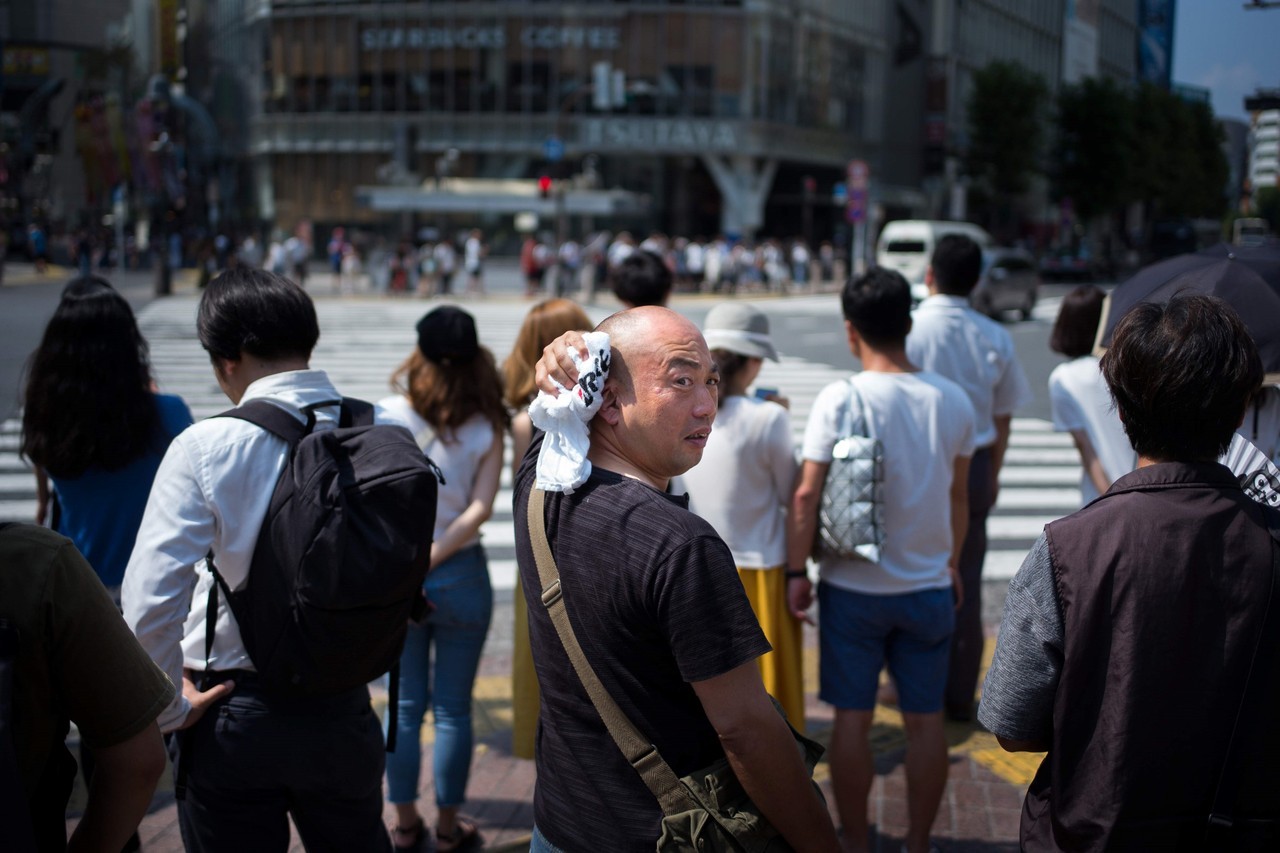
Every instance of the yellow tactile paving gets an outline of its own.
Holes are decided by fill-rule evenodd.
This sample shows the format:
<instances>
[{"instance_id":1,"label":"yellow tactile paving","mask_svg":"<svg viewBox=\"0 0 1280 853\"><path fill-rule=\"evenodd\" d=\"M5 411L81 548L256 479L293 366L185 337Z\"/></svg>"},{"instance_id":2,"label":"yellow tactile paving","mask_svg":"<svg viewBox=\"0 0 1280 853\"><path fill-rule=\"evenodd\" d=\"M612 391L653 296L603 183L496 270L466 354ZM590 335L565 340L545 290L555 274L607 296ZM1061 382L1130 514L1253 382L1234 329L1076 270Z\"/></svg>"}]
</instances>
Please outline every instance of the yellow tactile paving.
<instances>
[{"instance_id":1,"label":"yellow tactile paving","mask_svg":"<svg viewBox=\"0 0 1280 853\"><path fill-rule=\"evenodd\" d=\"M949 750L952 755L965 755L1011 784L1023 787L1029 784L1044 757L1043 753L1008 753L1000 748L994 736L972 724L950 724L946 725ZM502 675L478 677L474 690L473 721L478 750L488 749L482 741L491 735L510 730L512 723L512 699L510 677ZM892 708L878 704L874 714L870 738L873 752L878 755L898 750L907 744L901 714ZM815 647L809 646L804 649L805 693L816 693L818 686L818 653ZM422 744L431 744L435 738L429 714L422 729ZM826 746L831 729L824 725L808 734ZM995 640L988 638L984 652L983 675L990 662ZM821 783L829 778L829 767L822 761L815 772L815 779ZM380 710L385 701L384 695L375 697L375 704Z\"/></svg>"}]
</instances>

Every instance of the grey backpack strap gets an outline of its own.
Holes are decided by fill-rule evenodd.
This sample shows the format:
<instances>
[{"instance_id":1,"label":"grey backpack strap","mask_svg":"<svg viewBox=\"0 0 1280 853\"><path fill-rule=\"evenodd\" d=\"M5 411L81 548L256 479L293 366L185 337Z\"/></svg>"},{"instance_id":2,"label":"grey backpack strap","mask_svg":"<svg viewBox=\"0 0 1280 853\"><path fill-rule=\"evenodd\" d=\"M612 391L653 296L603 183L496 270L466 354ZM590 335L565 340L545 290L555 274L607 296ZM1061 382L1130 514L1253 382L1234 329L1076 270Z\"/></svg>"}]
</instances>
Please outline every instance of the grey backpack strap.
<instances>
[{"instance_id":1,"label":"grey backpack strap","mask_svg":"<svg viewBox=\"0 0 1280 853\"><path fill-rule=\"evenodd\" d=\"M579 678L615 743L657 799L664 814L675 814L700 807L681 785L675 773L657 751L619 707L597 676L576 638L564 604L559 573L546 536L544 508L546 492L533 487L528 501L527 514L531 543L537 566L542 590L541 597L564 648Z\"/></svg>"}]
</instances>

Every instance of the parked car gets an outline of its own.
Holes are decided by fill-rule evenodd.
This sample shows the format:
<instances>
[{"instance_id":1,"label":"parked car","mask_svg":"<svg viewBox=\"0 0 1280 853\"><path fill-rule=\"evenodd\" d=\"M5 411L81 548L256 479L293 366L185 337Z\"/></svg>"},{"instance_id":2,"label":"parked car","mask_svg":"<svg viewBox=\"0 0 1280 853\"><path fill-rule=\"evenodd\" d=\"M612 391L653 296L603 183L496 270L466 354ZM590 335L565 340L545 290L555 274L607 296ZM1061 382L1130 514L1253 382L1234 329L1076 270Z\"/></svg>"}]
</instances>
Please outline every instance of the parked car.
<instances>
[{"instance_id":1,"label":"parked car","mask_svg":"<svg viewBox=\"0 0 1280 853\"><path fill-rule=\"evenodd\" d=\"M971 303L975 309L998 320L1004 312L1012 310L1018 311L1023 320L1030 319L1038 298L1040 279L1033 256L1025 250L1008 248L997 248L984 251L984 262L982 275L971 296Z\"/></svg>"},{"instance_id":2,"label":"parked car","mask_svg":"<svg viewBox=\"0 0 1280 853\"><path fill-rule=\"evenodd\" d=\"M1042 257L1038 265L1040 277L1047 281L1065 281L1086 282L1094 280L1096 271L1092 260L1087 252L1074 252L1069 249L1051 250Z\"/></svg>"}]
</instances>

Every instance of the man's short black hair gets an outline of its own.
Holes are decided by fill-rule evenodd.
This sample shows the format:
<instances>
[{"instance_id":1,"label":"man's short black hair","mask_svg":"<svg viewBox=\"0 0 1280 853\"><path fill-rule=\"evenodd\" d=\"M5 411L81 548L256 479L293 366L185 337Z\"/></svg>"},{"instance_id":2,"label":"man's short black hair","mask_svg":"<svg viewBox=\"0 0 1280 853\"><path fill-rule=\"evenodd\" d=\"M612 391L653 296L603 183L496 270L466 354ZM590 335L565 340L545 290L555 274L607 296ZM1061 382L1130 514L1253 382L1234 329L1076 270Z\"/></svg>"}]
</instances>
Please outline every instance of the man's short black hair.
<instances>
[{"instance_id":1,"label":"man's short black hair","mask_svg":"<svg viewBox=\"0 0 1280 853\"><path fill-rule=\"evenodd\" d=\"M866 342L875 348L902 344L909 330L911 302L910 286L902 275L896 271L881 267L871 267L868 271L847 281L842 291L841 302L843 315Z\"/></svg>"},{"instance_id":2,"label":"man's short black hair","mask_svg":"<svg viewBox=\"0 0 1280 853\"><path fill-rule=\"evenodd\" d=\"M1225 452L1251 398L1261 386L1264 371L1254 341L1233 309L1217 298L1199 295L1176 296L1166 304L1142 303L1131 309L1116 326L1111 347L1101 359L1101 368L1130 441L1140 455L1158 461L1212 461Z\"/></svg>"},{"instance_id":3,"label":"man's short black hair","mask_svg":"<svg viewBox=\"0 0 1280 853\"><path fill-rule=\"evenodd\" d=\"M197 320L197 331L200 342L213 358L235 360L246 354L268 360L296 357L309 358L319 338L318 321L313 302L302 288L288 279L265 270L240 267L224 272L209 282L200 302Z\"/></svg>"},{"instance_id":4,"label":"man's short black hair","mask_svg":"<svg viewBox=\"0 0 1280 853\"><path fill-rule=\"evenodd\" d=\"M967 297L978 282L982 269L982 250L976 242L967 236L958 234L948 234L938 240L930 261L936 290L941 294Z\"/></svg>"},{"instance_id":5,"label":"man's short black hair","mask_svg":"<svg viewBox=\"0 0 1280 853\"><path fill-rule=\"evenodd\" d=\"M665 306L672 289L673 281L671 272L659 256L647 250L637 250L625 258L610 274L610 282L613 293L621 301L635 307L654 305Z\"/></svg>"}]
</instances>

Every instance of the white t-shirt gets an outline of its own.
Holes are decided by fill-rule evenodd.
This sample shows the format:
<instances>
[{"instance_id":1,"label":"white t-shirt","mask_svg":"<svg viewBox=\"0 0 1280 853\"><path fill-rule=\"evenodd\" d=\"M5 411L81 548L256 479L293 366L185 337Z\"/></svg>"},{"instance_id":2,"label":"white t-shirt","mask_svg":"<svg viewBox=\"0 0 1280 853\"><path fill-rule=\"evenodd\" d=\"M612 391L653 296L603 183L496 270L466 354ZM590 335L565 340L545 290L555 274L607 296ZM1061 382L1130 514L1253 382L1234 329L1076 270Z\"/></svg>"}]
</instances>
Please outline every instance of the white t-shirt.
<instances>
[{"instance_id":1,"label":"white t-shirt","mask_svg":"<svg viewBox=\"0 0 1280 853\"><path fill-rule=\"evenodd\" d=\"M1136 468L1136 455L1114 407L1099 366L1098 357L1086 355L1061 364L1052 371L1048 383L1054 429L1060 432L1084 430L1108 477L1112 482ZM1081 480L1082 503L1087 503L1099 496L1086 470Z\"/></svg>"},{"instance_id":2,"label":"white t-shirt","mask_svg":"<svg viewBox=\"0 0 1280 853\"><path fill-rule=\"evenodd\" d=\"M445 481L438 489L437 510L434 526L434 538L439 541L447 527L467 508L481 460L491 447L495 438L492 424L480 414L474 415L457 428L449 441L443 440L413 408L408 399L400 394L381 399L376 406L376 416L379 422L384 421L398 423L408 428L428 456L440 469ZM468 547L481 541L478 533L473 539L461 547Z\"/></svg>"},{"instance_id":3,"label":"white t-shirt","mask_svg":"<svg viewBox=\"0 0 1280 853\"><path fill-rule=\"evenodd\" d=\"M443 274L452 274L456 268L456 252L450 243L442 242L436 245L433 254L438 266L438 270Z\"/></svg>"},{"instance_id":4,"label":"white t-shirt","mask_svg":"<svg viewBox=\"0 0 1280 853\"><path fill-rule=\"evenodd\" d=\"M698 274L702 272L704 267L704 251L703 246L695 242L690 242L686 248L685 257L686 265L690 273Z\"/></svg>"},{"instance_id":5,"label":"white t-shirt","mask_svg":"<svg viewBox=\"0 0 1280 853\"><path fill-rule=\"evenodd\" d=\"M977 419L976 447L983 448L995 443L996 435L993 417L1009 415L1033 398L1032 390L1017 360L1011 336L1000 324L973 310L965 298L943 295L933 295L924 300L913 314L913 325L906 343L908 358L917 368L939 374L957 383L967 394Z\"/></svg>"},{"instance_id":6,"label":"white t-shirt","mask_svg":"<svg viewBox=\"0 0 1280 853\"><path fill-rule=\"evenodd\" d=\"M482 244L480 239L476 237L468 237L464 244L464 259L465 267L468 272L473 272L479 269L481 264L482 250Z\"/></svg>"},{"instance_id":7,"label":"white t-shirt","mask_svg":"<svg viewBox=\"0 0 1280 853\"><path fill-rule=\"evenodd\" d=\"M786 563L785 514L798 467L792 442L788 411L777 404L735 394L722 401L700 463L681 477L689 494L691 511L708 521L732 551L736 566L743 568L772 568Z\"/></svg>"},{"instance_id":8,"label":"white t-shirt","mask_svg":"<svg viewBox=\"0 0 1280 853\"><path fill-rule=\"evenodd\" d=\"M974 454L975 416L966 394L957 384L930 372L892 373L865 371L853 377L863 400L871 434L882 442L884 457L884 538L878 563L825 557L818 562L822 579L834 586L865 594L900 594L951 586L947 566L951 551L950 494L956 458ZM851 395L847 380L826 386L816 398L807 424L802 449L803 459L830 464L834 445L840 438L840 426Z\"/></svg>"}]
</instances>

